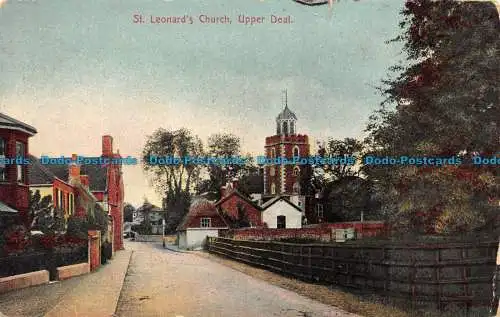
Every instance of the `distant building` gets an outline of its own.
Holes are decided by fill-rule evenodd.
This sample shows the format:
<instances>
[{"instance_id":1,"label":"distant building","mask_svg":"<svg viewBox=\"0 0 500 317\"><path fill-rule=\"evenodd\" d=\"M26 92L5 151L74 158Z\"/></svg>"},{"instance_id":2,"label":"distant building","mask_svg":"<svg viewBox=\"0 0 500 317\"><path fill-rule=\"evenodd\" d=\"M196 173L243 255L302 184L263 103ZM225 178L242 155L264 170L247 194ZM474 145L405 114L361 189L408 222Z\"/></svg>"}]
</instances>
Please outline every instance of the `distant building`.
<instances>
[{"instance_id":1,"label":"distant building","mask_svg":"<svg viewBox=\"0 0 500 317\"><path fill-rule=\"evenodd\" d=\"M237 221L241 213L240 208L248 219L250 227L255 227L262 226L262 221L261 208L254 202L245 195L238 191L238 185L237 181L233 181L233 182L221 188L221 199L214 204L214 205L221 214L223 216L230 222Z\"/></svg>"},{"instance_id":2,"label":"distant building","mask_svg":"<svg viewBox=\"0 0 500 317\"><path fill-rule=\"evenodd\" d=\"M19 159L27 159L29 151L29 138L37 133L36 129L31 126L4 114L0 113L0 218L9 218L14 215L19 216L21 221L28 225L30 221L29 216L29 190L28 186L29 182L28 164L23 164L26 162L11 162L7 163L6 160Z\"/></svg>"},{"instance_id":3,"label":"distant building","mask_svg":"<svg viewBox=\"0 0 500 317\"><path fill-rule=\"evenodd\" d=\"M219 230L224 229L228 229L229 225L218 211L215 205L206 199L201 198L195 200L191 205L190 210L183 219L181 223L177 228L177 231L179 248L184 249L195 249L200 248L205 244L207 236L218 236Z\"/></svg>"},{"instance_id":4,"label":"distant building","mask_svg":"<svg viewBox=\"0 0 500 317\"><path fill-rule=\"evenodd\" d=\"M282 196L276 196L261 206L262 210L262 219L268 228L276 228L280 229L291 228L302 228L302 223L303 215L302 211L298 206L291 202L290 202L288 197Z\"/></svg>"}]
</instances>

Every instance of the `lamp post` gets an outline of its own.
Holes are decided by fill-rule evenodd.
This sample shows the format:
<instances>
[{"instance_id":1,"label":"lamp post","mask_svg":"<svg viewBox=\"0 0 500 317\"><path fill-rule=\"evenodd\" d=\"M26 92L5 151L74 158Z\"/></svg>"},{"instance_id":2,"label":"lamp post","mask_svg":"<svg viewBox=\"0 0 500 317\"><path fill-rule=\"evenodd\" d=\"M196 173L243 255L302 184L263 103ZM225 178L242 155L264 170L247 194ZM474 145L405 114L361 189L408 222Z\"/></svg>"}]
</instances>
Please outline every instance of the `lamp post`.
<instances>
[{"instance_id":1,"label":"lamp post","mask_svg":"<svg viewBox=\"0 0 500 317\"><path fill-rule=\"evenodd\" d=\"M165 248L165 220L163 217L162 222L162 234L163 248Z\"/></svg>"}]
</instances>

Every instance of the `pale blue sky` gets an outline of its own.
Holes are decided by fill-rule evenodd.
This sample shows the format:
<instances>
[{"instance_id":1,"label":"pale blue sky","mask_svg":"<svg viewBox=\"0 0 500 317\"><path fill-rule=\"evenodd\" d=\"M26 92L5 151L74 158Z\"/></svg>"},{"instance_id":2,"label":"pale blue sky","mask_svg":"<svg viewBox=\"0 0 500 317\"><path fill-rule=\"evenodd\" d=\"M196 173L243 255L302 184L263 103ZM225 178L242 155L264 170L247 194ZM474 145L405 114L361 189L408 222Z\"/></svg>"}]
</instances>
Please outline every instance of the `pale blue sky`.
<instances>
[{"instance_id":1,"label":"pale blue sky","mask_svg":"<svg viewBox=\"0 0 500 317\"><path fill-rule=\"evenodd\" d=\"M35 155L99 154L101 134L112 134L122 155L138 156L147 136L160 126L167 128L189 127L204 140L213 132L233 132L242 138L244 151L260 156L265 137L275 132L274 121L281 108L281 90L287 88L289 106L299 117L298 130L317 139L331 136L338 138L361 136L368 117L383 99L374 88L386 74L388 68L402 58L400 47L383 43L398 34L399 14L403 1L386 0L342 1L334 4L331 17L326 6L306 7L289 0L212 0L208 1L176 0L169 1L109 0L39 0L21 1L7 0L0 12L0 110L36 127L39 133L31 139L31 153ZM145 194L156 202L139 166L125 168L126 200L138 205ZM196 19L193 25L140 25L132 23L133 14L168 16L191 14ZM238 14L250 16L290 15L295 23L289 25L273 25L268 23L252 26L237 24ZM222 16L227 14L234 22L229 25L204 25L197 22L199 14Z\"/></svg>"}]
</instances>

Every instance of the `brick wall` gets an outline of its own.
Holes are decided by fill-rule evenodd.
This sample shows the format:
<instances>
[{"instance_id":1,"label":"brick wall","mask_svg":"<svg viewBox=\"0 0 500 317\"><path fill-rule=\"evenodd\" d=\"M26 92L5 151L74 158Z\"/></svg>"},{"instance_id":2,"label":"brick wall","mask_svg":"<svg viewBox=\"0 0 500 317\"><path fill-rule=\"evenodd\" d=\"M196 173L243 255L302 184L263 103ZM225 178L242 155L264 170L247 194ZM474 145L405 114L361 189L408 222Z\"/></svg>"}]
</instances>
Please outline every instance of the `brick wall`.
<instances>
[{"instance_id":1,"label":"brick wall","mask_svg":"<svg viewBox=\"0 0 500 317\"><path fill-rule=\"evenodd\" d=\"M262 224L261 211L256 209L256 208L246 201L242 199L236 195L233 196L221 204L220 206L223 211L227 212L228 215L234 219L238 219L238 204L241 203L245 209L249 219L251 223L258 226Z\"/></svg>"},{"instance_id":2,"label":"brick wall","mask_svg":"<svg viewBox=\"0 0 500 317\"><path fill-rule=\"evenodd\" d=\"M320 225L312 225L304 228L292 229L249 228L229 231L220 235L242 240L275 240L291 238L310 239L315 239L321 241L330 241L335 239L334 232L335 229L340 229L355 228L358 238L383 235L387 232L387 225L381 222L369 222L365 223L355 222L346 222L344 223L327 223Z\"/></svg>"}]
</instances>

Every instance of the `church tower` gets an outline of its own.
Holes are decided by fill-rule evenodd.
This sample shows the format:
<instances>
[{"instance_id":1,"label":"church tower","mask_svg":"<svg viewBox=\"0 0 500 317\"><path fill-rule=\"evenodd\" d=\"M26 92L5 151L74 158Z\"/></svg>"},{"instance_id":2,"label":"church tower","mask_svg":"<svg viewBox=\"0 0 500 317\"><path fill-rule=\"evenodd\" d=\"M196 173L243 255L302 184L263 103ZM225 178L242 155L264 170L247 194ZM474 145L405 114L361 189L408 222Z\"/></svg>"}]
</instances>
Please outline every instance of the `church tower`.
<instances>
[{"instance_id":1,"label":"church tower","mask_svg":"<svg viewBox=\"0 0 500 317\"><path fill-rule=\"evenodd\" d=\"M276 119L276 134L265 138L265 156L268 158L276 158L280 157L285 158L291 162L295 156L304 158L310 155L310 147L307 135L298 134L297 123L297 116L288 107L288 99L287 92L285 89L283 101L283 109ZM269 164L264 167L264 197L271 197L279 195L286 195L290 196L290 200L302 208L304 208L304 200L301 196L300 179L302 165L273 165Z\"/></svg>"}]
</instances>

